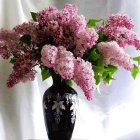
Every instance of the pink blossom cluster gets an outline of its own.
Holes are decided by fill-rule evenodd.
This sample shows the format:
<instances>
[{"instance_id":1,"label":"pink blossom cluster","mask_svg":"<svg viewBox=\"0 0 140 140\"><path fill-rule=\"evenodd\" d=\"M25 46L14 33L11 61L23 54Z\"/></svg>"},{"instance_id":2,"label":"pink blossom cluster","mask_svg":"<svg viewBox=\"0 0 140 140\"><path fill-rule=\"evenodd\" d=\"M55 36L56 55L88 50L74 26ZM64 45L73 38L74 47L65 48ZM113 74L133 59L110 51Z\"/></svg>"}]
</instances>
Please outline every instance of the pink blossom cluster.
<instances>
[{"instance_id":1,"label":"pink blossom cluster","mask_svg":"<svg viewBox=\"0 0 140 140\"><path fill-rule=\"evenodd\" d=\"M84 16L78 15L78 11L77 7L73 4L66 4L62 10L59 10L55 7L50 7L39 12L37 16L37 21L33 21L31 20L20 25L15 26L12 30L8 30L2 29L0 32L0 55L5 59L12 58L13 64L13 70L9 77L7 81L7 86L12 87L19 82L23 82L27 80L33 80L35 76L35 72L34 67L39 64L42 63L49 68L53 68L56 73L60 74L62 78L66 79L72 79L75 77L76 80L76 73L74 77L75 62L77 61L75 57L79 56L82 57L87 49L91 49L96 42L98 38L98 34L94 30L87 27L87 22ZM24 43L20 38L28 34L32 38L28 44ZM88 96L88 92L91 88L91 86L88 82L85 87L81 82L81 86ZM88 91L87 88L89 85L90 89ZM44 44L50 44L52 45L47 45L43 46ZM78 77L76 81L80 81ZM42 45L43 49L41 51ZM77 83L80 85L80 82ZM90 98L89 96L86 97ZM41 58L40 57L41 52ZM91 69L88 70L91 71ZM93 72L89 73L90 74ZM84 77L83 80L84 82Z\"/></svg>"},{"instance_id":2,"label":"pink blossom cluster","mask_svg":"<svg viewBox=\"0 0 140 140\"><path fill-rule=\"evenodd\" d=\"M50 7L39 12L38 15L38 21L41 28L44 39L49 38L48 42L46 43L50 44L54 44L56 46L63 46L66 48L71 50L72 49L74 54L77 56L83 56L84 52L89 48L92 48L96 41L97 41L98 37L97 33L93 30L92 29L88 29L86 25L87 23L84 16L81 16L77 14L78 10L76 6L72 4L66 4L62 10L57 10L56 7Z\"/></svg>"},{"instance_id":3,"label":"pink blossom cluster","mask_svg":"<svg viewBox=\"0 0 140 140\"><path fill-rule=\"evenodd\" d=\"M72 79L74 74L74 58L73 53L69 52L71 51L66 51L66 50L63 46L59 46L61 47L58 47L58 54L56 58L55 69L62 77L63 78L67 80Z\"/></svg>"},{"instance_id":4,"label":"pink blossom cluster","mask_svg":"<svg viewBox=\"0 0 140 140\"><path fill-rule=\"evenodd\" d=\"M30 45L25 44L20 41L20 36L17 32L13 30L9 30L1 29L0 34L0 54L4 59L8 59L11 57L13 61L13 70L9 77L7 81L7 85L9 88L12 87L16 84L20 82L24 82L28 80L34 80L35 74L35 70L32 68L35 66L36 60L36 52L34 52L34 47L32 44Z\"/></svg>"},{"instance_id":5,"label":"pink blossom cluster","mask_svg":"<svg viewBox=\"0 0 140 140\"><path fill-rule=\"evenodd\" d=\"M13 31L8 30L4 29L1 29L0 32L0 54L4 59L8 59L12 54L13 53L15 53L19 51L19 38L18 34Z\"/></svg>"},{"instance_id":6,"label":"pink blossom cluster","mask_svg":"<svg viewBox=\"0 0 140 140\"><path fill-rule=\"evenodd\" d=\"M12 87L20 82L25 82L28 80L34 80L36 72L34 67L37 65L43 65L49 69L52 69L55 73L60 75L64 80L74 80L81 88L84 92L88 100L90 100L93 98L93 94L96 88L96 84L94 74L94 69L92 69L92 65L97 65L96 61L101 55L101 57L106 65L111 64L124 67L127 70L132 70L133 66L129 55L125 52L123 48L127 45L131 45L135 46L137 50L140 50L140 41L137 36L132 30L134 26L133 22L127 15L123 14L116 14L109 17L107 21L100 25L97 32L94 28L88 28L86 19L83 15L79 15L77 7L73 4L66 4L62 10L58 10L56 7L52 6L39 12L35 14L33 20L24 23L16 26L11 30L1 29L0 32L0 56L5 59L11 59L10 61L13 65L13 70L9 77L7 81L7 86ZM90 55L96 55L97 59L91 59L94 57ZM98 39L98 34L103 36Z\"/></svg>"},{"instance_id":7,"label":"pink blossom cluster","mask_svg":"<svg viewBox=\"0 0 140 140\"><path fill-rule=\"evenodd\" d=\"M131 18L128 17L128 15L124 14L117 13L119 14L115 14L109 17L107 21L102 25L100 27L99 32L101 32L109 38L109 39L114 40L121 46L119 47L125 47L127 45L131 45L136 47L136 49L140 50L140 41L137 36L137 34L133 31L132 30L134 26L134 24Z\"/></svg>"},{"instance_id":8,"label":"pink blossom cluster","mask_svg":"<svg viewBox=\"0 0 140 140\"><path fill-rule=\"evenodd\" d=\"M71 52L66 50L63 46L57 47L49 45L45 45L42 49L41 53L42 55L42 59L41 57L42 62L46 67L53 68L56 72L57 73L61 75L61 77L67 80L74 79L75 82L81 87L85 94L85 95L89 101L90 100L93 98L93 94L96 88L96 87L93 70L92 69L91 63L80 58L75 59L72 53Z\"/></svg>"},{"instance_id":9,"label":"pink blossom cluster","mask_svg":"<svg viewBox=\"0 0 140 140\"><path fill-rule=\"evenodd\" d=\"M67 49L62 46L57 47L49 45L45 45L46 46L43 46L41 53L42 55L41 59L43 64L47 67L52 68L56 71L56 73L60 74L62 78L66 79L67 80L72 79L74 74L74 58L73 53L70 53L72 52L65 50Z\"/></svg>"},{"instance_id":10,"label":"pink blossom cluster","mask_svg":"<svg viewBox=\"0 0 140 140\"><path fill-rule=\"evenodd\" d=\"M76 56L82 57L84 53L87 49L87 48L91 49L93 45L93 42L97 42L96 41L98 37L94 29L90 28L91 29L87 28L86 30L81 30L78 34L77 46L75 50L74 49ZM86 41L86 46L85 44Z\"/></svg>"},{"instance_id":11,"label":"pink blossom cluster","mask_svg":"<svg viewBox=\"0 0 140 140\"><path fill-rule=\"evenodd\" d=\"M41 57L42 55L41 60L42 62L46 67L50 68L54 68L57 55L58 51L58 49L54 46L50 45L47 45L43 46L43 47L41 51Z\"/></svg>"},{"instance_id":12,"label":"pink blossom cluster","mask_svg":"<svg viewBox=\"0 0 140 140\"><path fill-rule=\"evenodd\" d=\"M130 56L125 52L123 48L120 48L118 44L116 43L118 42L113 41L111 42L100 42L97 46L98 50L100 53L106 65L110 64L111 63L115 65L124 67L125 69L130 71L131 69L132 71L133 65L133 64L130 59Z\"/></svg>"},{"instance_id":13,"label":"pink blossom cluster","mask_svg":"<svg viewBox=\"0 0 140 140\"><path fill-rule=\"evenodd\" d=\"M132 20L128 15L120 13L116 14L113 14L109 17L107 21L107 25L111 25L117 27L124 27L128 29L133 29L134 25L133 21Z\"/></svg>"},{"instance_id":14,"label":"pink blossom cluster","mask_svg":"<svg viewBox=\"0 0 140 140\"><path fill-rule=\"evenodd\" d=\"M32 41L37 42L39 42L39 35L38 37L39 31L39 27L38 23L33 21L29 21L29 22L26 23L26 22L23 23L14 27L13 30L13 31L21 36L22 35L30 35L32 40Z\"/></svg>"},{"instance_id":15,"label":"pink blossom cluster","mask_svg":"<svg viewBox=\"0 0 140 140\"><path fill-rule=\"evenodd\" d=\"M88 100L91 100L93 97L93 93L95 92L96 88L96 83L94 77L94 72L93 72L91 63L80 58L77 58L77 60L75 62L74 80L77 84L78 85L79 85L84 92L84 93Z\"/></svg>"},{"instance_id":16,"label":"pink blossom cluster","mask_svg":"<svg viewBox=\"0 0 140 140\"><path fill-rule=\"evenodd\" d=\"M26 53L23 57L22 55L22 59L20 56L20 59L14 63L13 70L11 74L10 74L8 79L7 82L7 87L11 88L12 87L16 84L18 84L20 82L25 82L29 80L31 81L34 80L36 72L33 68L36 62L32 60L31 60L28 58L30 54L27 55Z\"/></svg>"}]
</instances>

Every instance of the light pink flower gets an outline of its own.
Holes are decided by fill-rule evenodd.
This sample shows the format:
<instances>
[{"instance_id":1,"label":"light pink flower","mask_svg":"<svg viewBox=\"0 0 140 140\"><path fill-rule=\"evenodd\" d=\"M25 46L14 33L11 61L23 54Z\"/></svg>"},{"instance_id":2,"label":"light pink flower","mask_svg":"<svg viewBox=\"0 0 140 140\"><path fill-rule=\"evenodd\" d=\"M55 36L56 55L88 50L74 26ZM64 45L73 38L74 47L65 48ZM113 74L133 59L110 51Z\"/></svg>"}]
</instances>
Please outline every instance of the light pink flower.
<instances>
[{"instance_id":1,"label":"light pink flower","mask_svg":"<svg viewBox=\"0 0 140 140\"><path fill-rule=\"evenodd\" d=\"M47 45L43 46L43 47L41 51L41 57L42 55L41 59L42 63L47 67L49 68L53 68L55 64L56 59L58 51L58 49L54 46L50 45Z\"/></svg>"},{"instance_id":2,"label":"light pink flower","mask_svg":"<svg viewBox=\"0 0 140 140\"><path fill-rule=\"evenodd\" d=\"M55 64L55 71L62 76L62 78L66 79L67 80L72 79L74 74L74 58L73 54L69 51L66 51L66 47L65 49L63 46L59 46L61 47L58 47L58 53Z\"/></svg>"},{"instance_id":3,"label":"light pink flower","mask_svg":"<svg viewBox=\"0 0 140 140\"><path fill-rule=\"evenodd\" d=\"M103 42L99 43L97 47L106 65L110 64L112 63L116 65L121 66L127 70L132 70L133 66L132 61L131 63L130 56L122 49L124 48L120 48L118 44L114 41L112 42Z\"/></svg>"},{"instance_id":4,"label":"light pink flower","mask_svg":"<svg viewBox=\"0 0 140 140\"><path fill-rule=\"evenodd\" d=\"M65 4L64 9L64 10L68 11L71 15L74 15L78 13L78 9L75 4Z\"/></svg>"},{"instance_id":5,"label":"light pink flower","mask_svg":"<svg viewBox=\"0 0 140 140\"><path fill-rule=\"evenodd\" d=\"M95 92L96 88L96 83L94 78L94 74L93 72L91 63L80 58L77 58L77 60L75 60L75 65L74 76L74 80L77 84L78 85L80 86L88 100L91 100L93 97L93 93Z\"/></svg>"},{"instance_id":6,"label":"light pink flower","mask_svg":"<svg viewBox=\"0 0 140 140\"><path fill-rule=\"evenodd\" d=\"M94 29L90 28L86 28L85 30L82 30L77 33L77 39L78 37L77 44L79 45L86 44L84 45L85 47L86 48L90 48L94 47L92 46L95 45L95 41L96 42L98 38L98 34L96 33Z\"/></svg>"},{"instance_id":7,"label":"light pink flower","mask_svg":"<svg viewBox=\"0 0 140 140\"><path fill-rule=\"evenodd\" d=\"M98 34L96 33L94 29L85 28L85 29L80 31L77 33L77 37L76 44L77 44L75 50L74 49L74 54L79 57L82 57L87 49L90 48L92 48L95 44L98 38Z\"/></svg>"},{"instance_id":8,"label":"light pink flower","mask_svg":"<svg viewBox=\"0 0 140 140\"><path fill-rule=\"evenodd\" d=\"M75 15L72 19L71 17L70 23L70 27L73 32L79 32L80 30L84 30L86 27L87 23L86 18L82 15Z\"/></svg>"}]
</instances>

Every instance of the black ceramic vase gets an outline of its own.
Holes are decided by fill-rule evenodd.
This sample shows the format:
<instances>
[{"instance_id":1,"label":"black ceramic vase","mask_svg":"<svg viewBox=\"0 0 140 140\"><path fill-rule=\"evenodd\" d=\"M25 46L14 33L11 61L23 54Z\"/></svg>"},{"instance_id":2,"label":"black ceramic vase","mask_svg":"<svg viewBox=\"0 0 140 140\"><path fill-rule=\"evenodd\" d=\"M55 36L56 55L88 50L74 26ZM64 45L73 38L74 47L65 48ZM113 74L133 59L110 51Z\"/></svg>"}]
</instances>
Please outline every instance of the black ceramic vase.
<instances>
[{"instance_id":1,"label":"black ceramic vase","mask_svg":"<svg viewBox=\"0 0 140 140\"><path fill-rule=\"evenodd\" d=\"M52 76L53 81L53 85L45 91L43 98L43 106L45 123L46 129L48 136L49 140L71 140L72 135L75 123L76 118L76 114L78 103L77 95L76 91L65 83L64 81L62 82L60 77L58 75L54 74Z\"/></svg>"}]
</instances>

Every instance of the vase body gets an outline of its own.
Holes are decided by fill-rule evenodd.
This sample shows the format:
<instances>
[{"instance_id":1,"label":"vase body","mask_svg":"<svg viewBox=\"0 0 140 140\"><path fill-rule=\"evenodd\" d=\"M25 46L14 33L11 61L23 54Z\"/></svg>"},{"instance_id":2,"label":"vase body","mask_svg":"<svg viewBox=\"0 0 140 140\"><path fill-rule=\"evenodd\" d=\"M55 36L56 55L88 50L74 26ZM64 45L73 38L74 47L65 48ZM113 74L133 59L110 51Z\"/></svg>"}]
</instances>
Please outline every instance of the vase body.
<instances>
[{"instance_id":1,"label":"vase body","mask_svg":"<svg viewBox=\"0 0 140 140\"><path fill-rule=\"evenodd\" d=\"M72 135L75 123L77 107L78 103L77 95L76 91L65 83L63 82L61 82L60 77L56 76L53 76L53 85L45 91L43 98L43 108L45 123L46 129L48 136L49 140L71 140Z\"/></svg>"}]
</instances>

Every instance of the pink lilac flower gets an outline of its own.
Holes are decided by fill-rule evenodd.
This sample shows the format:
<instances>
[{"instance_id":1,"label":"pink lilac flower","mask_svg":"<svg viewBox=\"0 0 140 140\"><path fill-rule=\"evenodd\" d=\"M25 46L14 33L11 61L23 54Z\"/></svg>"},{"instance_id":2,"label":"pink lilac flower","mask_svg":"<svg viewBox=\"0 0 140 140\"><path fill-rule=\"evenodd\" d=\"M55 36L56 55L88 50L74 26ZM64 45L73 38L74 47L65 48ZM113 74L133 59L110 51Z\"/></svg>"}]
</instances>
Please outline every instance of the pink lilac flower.
<instances>
[{"instance_id":1,"label":"pink lilac flower","mask_svg":"<svg viewBox=\"0 0 140 140\"><path fill-rule=\"evenodd\" d=\"M77 44L80 45L85 44L85 47L88 48L92 48L93 46L94 45L95 45L96 40L97 42L98 36L96 32L94 32L96 31L91 28L87 28L84 30L80 30L82 31L78 32L77 36L78 36Z\"/></svg>"},{"instance_id":2,"label":"pink lilac flower","mask_svg":"<svg viewBox=\"0 0 140 140\"><path fill-rule=\"evenodd\" d=\"M58 9L54 6L52 6L48 8L43 10L38 13L38 18L37 16L38 21L41 26L45 26L45 24L49 21L55 20L57 17Z\"/></svg>"},{"instance_id":3,"label":"pink lilac flower","mask_svg":"<svg viewBox=\"0 0 140 140\"><path fill-rule=\"evenodd\" d=\"M118 42L113 41L111 42L103 42L99 43L97 47L106 65L110 64L111 63L115 65L121 66L127 70L130 70L128 71L132 70L133 66L133 64L130 59L130 56L122 49L124 48L120 48L118 44L116 43Z\"/></svg>"},{"instance_id":4,"label":"pink lilac flower","mask_svg":"<svg viewBox=\"0 0 140 140\"><path fill-rule=\"evenodd\" d=\"M35 63L35 61L32 61L28 59L23 59L25 60L18 61L15 63L14 64L13 70L11 74L10 74L8 79L7 82L7 87L11 88L12 87L16 84L18 84L20 82L26 82L28 80L32 81L33 79L34 81L36 71L34 69L33 71L33 66Z\"/></svg>"},{"instance_id":5,"label":"pink lilac flower","mask_svg":"<svg viewBox=\"0 0 140 140\"><path fill-rule=\"evenodd\" d=\"M38 35L39 26L37 22L30 21L26 23L25 21L23 24L15 26L13 29L13 31L14 31L21 36L22 35L30 35L32 40L36 42L37 42L38 38L37 34Z\"/></svg>"},{"instance_id":6,"label":"pink lilac flower","mask_svg":"<svg viewBox=\"0 0 140 140\"><path fill-rule=\"evenodd\" d=\"M78 10L76 6L72 4L67 4L69 5L65 5L63 9L59 11L54 7L51 7L47 9L40 11L38 15L38 19L39 23L41 26L40 31L41 29L42 39L44 44L44 42L47 44L52 44L56 46L63 46L67 49L69 50L73 50L73 52L77 52L74 54L78 56L83 56L84 52L89 48L92 48L98 38L97 34L94 30L86 28L86 22L85 17L77 14ZM82 48L84 51L78 51ZM51 10L51 14L50 12Z\"/></svg>"},{"instance_id":7,"label":"pink lilac flower","mask_svg":"<svg viewBox=\"0 0 140 140\"><path fill-rule=\"evenodd\" d=\"M78 85L79 85L84 92L84 93L88 100L91 100L93 97L93 93L95 92L96 88L96 83L94 78L94 74L93 72L91 63L80 58L77 58L77 60L75 60L75 65L74 76L74 80L77 84Z\"/></svg>"},{"instance_id":8,"label":"pink lilac flower","mask_svg":"<svg viewBox=\"0 0 140 140\"><path fill-rule=\"evenodd\" d=\"M56 32L56 35L59 30L60 25L59 25L58 21L52 20L53 21L48 21L44 27L43 30L46 35L55 35L55 34Z\"/></svg>"},{"instance_id":9,"label":"pink lilac flower","mask_svg":"<svg viewBox=\"0 0 140 140\"><path fill-rule=\"evenodd\" d=\"M87 49L84 45L80 44L81 45L77 45L74 51L74 55L78 57L81 57L82 58L84 54Z\"/></svg>"},{"instance_id":10,"label":"pink lilac flower","mask_svg":"<svg viewBox=\"0 0 140 140\"><path fill-rule=\"evenodd\" d=\"M131 18L129 18L129 16L125 14L121 13L116 13L118 14L112 14L108 19L106 23L106 25L110 26L114 27L112 26L117 27L124 27L130 30L133 29L134 25L134 24Z\"/></svg>"},{"instance_id":11,"label":"pink lilac flower","mask_svg":"<svg viewBox=\"0 0 140 140\"><path fill-rule=\"evenodd\" d=\"M43 47L41 51L41 57L42 55L41 60L42 62L46 67L50 68L54 68L57 55L58 51L58 49L54 46L50 45L47 45L43 46Z\"/></svg>"},{"instance_id":12,"label":"pink lilac flower","mask_svg":"<svg viewBox=\"0 0 140 140\"><path fill-rule=\"evenodd\" d=\"M130 30L124 29L122 31L122 36L124 37L120 37L116 38L116 40L121 47L125 47L126 44L129 45L135 46L137 50L140 50L140 40L138 38L137 34L134 32Z\"/></svg>"},{"instance_id":13,"label":"pink lilac flower","mask_svg":"<svg viewBox=\"0 0 140 140\"><path fill-rule=\"evenodd\" d=\"M77 35L77 39L78 37L77 41L77 45L74 51L74 54L79 57L82 57L87 49L88 48L92 48L96 41L97 41L98 37L98 36L94 29L93 29L85 28L87 29L80 31Z\"/></svg>"},{"instance_id":14,"label":"pink lilac flower","mask_svg":"<svg viewBox=\"0 0 140 140\"><path fill-rule=\"evenodd\" d=\"M11 55L6 46L4 46L5 44L4 45L1 41L0 44L0 56L4 59L8 59L10 56Z\"/></svg>"},{"instance_id":15,"label":"pink lilac flower","mask_svg":"<svg viewBox=\"0 0 140 140\"><path fill-rule=\"evenodd\" d=\"M19 39L19 35L15 32L11 30L1 29L0 32L0 41L5 41L6 42L11 40L15 41L15 40Z\"/></svg>"},{"instance_id":16,"label":"pink lilac flower","mask_svg":"<svg viewBox=\"0 0 140 140\"><path fill-rule=\"evenodd\" d=\"M140 50L140 40L136 38L135 41L135 46L137 50Z\"/></svg>"},{"instance_id":17,"label":"pink lilac flower","mask_svg":"<svg viewBox=\"0 0 140 140\"><path fill-rule=\"evenodd\" d=\"M4 59L8 59L12 54L13 53L18 52L19 48L18 45L19 47L19 38L20 38L18 34L12 30L1 29L0 32L0 54Z\"/></svg>"},{"instance_id":18,"label":"pink lilac flower","mask_svg":"<svg viewBox=\"0 0 140 140\"><path fill-rule=\"evenodd\" d=\"M68 26L67 29L64 29L64 27L59 29L60 32L54 35L56 37L54 38L56 46L63 46L67 49L74 49L76 45L75 40L76 39L75 36L74 32L71 32L71 31Z\"/></svg>"},{"instance_id":19,"label":"pink lilac flower","mask_svg":"<svg viewBox=\"0 0 140 140\"><path fill-rule=\"evenodd\" d=\"M61 47L58 47L58 53L55 64L55 70L59 75L60 73L61 77L67 80L72 79L74 74L74 58L73 54L69 51L66 51L66 47L65 49L63 46L59 46Z\"/></svg>"},{"instance_id":20,"label":"pink lilac flower","mask_svg":"<svg viewBox=\"0 0 140 140\"><path fill-rule=\"evenodd\" d=\"M65 4L64 7L63 11L64 10L65 10L69 12L72 16L78 13L78 9L75 4Z\"/></svg>"},{"instance_id":21,"label":"pink lilac flower","mask_svg":"<svg viewBox=\"0 0 140 140\"><path fill-rule=\"evenodd\" d=\"M84 30L86 28L87 22L84 16L82 15L75 15L72 19L71 17L70 23L70 27L72 31L77 32L81 30Z\"/></svg>"},{"instance_id":22,"label":"pink lilac flower","mask_svg":"<svg viewBox=\"0 0 140 140\"><path fill-rule=\"evenodd\" d=\"M119 45L121 47L125 47L127 45L131 45L135 46L138 51L140 48L140 39L138 39L137 34L132 31L134 24L132 20L133 19L130 19L127 15L123 14L116 14L111 16L110 16L106 22L101 26L99 28L99 32L101 32L105 35L111 40L115 40Z\"/></svg>"},{"instance_id":23,"label":"pink lilac flower","mask_svg":"<svg viewBox=\"0 0 140 140\"><path fill-rule=\"evenodd\" d=\"M65 25L69 23L72 15L70 14L68 10L64 9L62 9L62 10L58 12L57 19L60 25Z\"/></svg>"}]
</instances>

